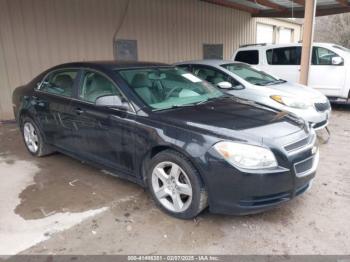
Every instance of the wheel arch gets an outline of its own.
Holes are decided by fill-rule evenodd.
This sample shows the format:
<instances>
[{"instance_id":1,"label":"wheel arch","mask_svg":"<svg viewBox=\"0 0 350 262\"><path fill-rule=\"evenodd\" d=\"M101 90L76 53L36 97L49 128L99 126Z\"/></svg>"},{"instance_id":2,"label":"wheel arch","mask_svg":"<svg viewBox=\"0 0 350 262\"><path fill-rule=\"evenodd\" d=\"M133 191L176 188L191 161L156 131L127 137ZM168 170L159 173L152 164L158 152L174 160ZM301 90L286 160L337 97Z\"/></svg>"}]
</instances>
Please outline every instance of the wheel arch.
<instances>
[{"instance_id":1,"label":"wheel arch","mask_svg":"<svg viewBox=\"0 0 350 262\"><path fill-rule=\"evenodd\" d=\"M32 115L28 109L23 109L25 108L21 109L18 113L18 117L17 121L20 127L21 127L23 120L25 117L29 117L30 118L34 121L35 121Z\"/></svg>"},{"instance_id":2,"label":"wheel arch","mask_svg":"<svg viewBox=\"0 0 350 262\"><path fill-rule=\"evenodd\" d=\"M23 121L24 118L30 118L36 125L37 126L42 137L45 142L47 141L47 139L44 132L43 131L40 124L39 123L32 112L29 110L25 108L24 108L19 111L18 116L17 122L20 129L22 129Z\"/></svg>"},{"instance_id":3,"label":"wheel arch","mask_svg":"<svg viewBox=\"0 0 350 262\"><path fill-rule=\"evenodd\" d=\"M158 154L162 152L167 150L171 150L176 152L182 155L187 158L187 159L193 166L197 171L200 177L200 179L204 186L206 186L205 180L202 174L201 175L201 170L191 158L191 157L186 151L179 147L173 145L169 145L165 144L166 145L158 145L151 148L145 155L142 160L140 171L141 176L144 186L147 187L147 175L146 173L149 166L148 165L151 159L155 157Z\"/></svg>"}]
</instances>

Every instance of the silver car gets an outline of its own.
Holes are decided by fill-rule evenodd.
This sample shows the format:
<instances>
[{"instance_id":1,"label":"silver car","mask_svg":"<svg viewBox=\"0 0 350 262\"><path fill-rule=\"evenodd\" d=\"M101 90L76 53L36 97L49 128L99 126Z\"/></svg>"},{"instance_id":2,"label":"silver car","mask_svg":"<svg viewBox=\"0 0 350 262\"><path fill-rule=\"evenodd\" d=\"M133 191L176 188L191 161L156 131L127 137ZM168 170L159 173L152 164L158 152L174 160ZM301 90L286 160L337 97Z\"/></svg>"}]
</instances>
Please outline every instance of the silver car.
<instances>
[{"instance_id":1,"label":"silver car","mask_svg":"<svg viewBox=\"0 0 350 262\"><path fill-rule=\"evenodd\" d=\"M251 100L262 104L282 110L294 113L308 122L315 129L322 129L328 125L328 120L330 116L331 108L330 104L326 96L319 92L313 89L296 83L292 83L278 78L247 64L238 62L234 62L230 60L198 60L196 61L189 61L175 64L179 67L191 72L200 78L209 82L228 93L240 98Z\"/></svg>"}]
</instances>

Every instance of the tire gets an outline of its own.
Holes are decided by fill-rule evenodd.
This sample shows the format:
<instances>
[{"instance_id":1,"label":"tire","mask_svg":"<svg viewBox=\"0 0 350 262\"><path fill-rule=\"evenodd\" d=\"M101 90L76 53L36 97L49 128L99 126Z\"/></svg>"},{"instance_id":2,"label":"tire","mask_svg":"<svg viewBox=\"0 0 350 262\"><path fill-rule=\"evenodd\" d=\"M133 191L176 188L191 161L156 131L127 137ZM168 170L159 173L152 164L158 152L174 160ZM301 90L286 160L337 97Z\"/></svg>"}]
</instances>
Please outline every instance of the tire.
<instances>
[{"instance_id":1,"label":"tire","mask_svg":"<svg viewBox=\"0 0 350 262\"><path fill-rule=\"evenodd\" d=\"M198 172L187 158L181 154L172 150L165 150L156 155L150 160L149 167L147 171L147 182L152 196L157 205L166 213L174 217L182 219L190 219L196 217L201 211L207 207L208 203L207 192Z\"/></svg>"},{"instance_id":2,"label":"tire","mask_svg":"<svg viewBox=\"0 0 350 262\"><path fill-rule=\"evenodd\" d=\"M31 118L27 117L23 117L23 119L21 119L21 131L23 140L26 147L29 153L33 155L33 156L42 157L53 153L54 151L51 146L45 143L41 132L38 126Z\"/></svg>"}]
</instances>

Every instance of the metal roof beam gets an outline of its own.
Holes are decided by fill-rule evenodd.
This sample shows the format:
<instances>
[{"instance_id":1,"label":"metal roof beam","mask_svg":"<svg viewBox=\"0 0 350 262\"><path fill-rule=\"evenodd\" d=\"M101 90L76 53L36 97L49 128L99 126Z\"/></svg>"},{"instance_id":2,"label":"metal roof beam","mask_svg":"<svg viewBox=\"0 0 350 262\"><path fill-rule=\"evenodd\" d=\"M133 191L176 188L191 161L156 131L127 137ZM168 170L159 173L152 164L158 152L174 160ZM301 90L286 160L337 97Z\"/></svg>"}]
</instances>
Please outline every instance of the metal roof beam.
<instances>
[{"instance_id":1,"label":"metal roof beam","mask_svg":"<svg viewBox=\"0 0 350 262\"><path fill-rule=\"evenodd\" d=\"M263 6L267 7L280 11L285 11L288 9L280 5L275 3L268 0L248 0L248 1L259 4Z\"/></svg>"},{"instance_id":2,"label":"metal roof beam","mask_svg":"<svg viewBox=\"0 0 350 262\"><path fill-rule=\"evenodd\" d=\"M302 6L305 6L305 0L289 0L291 1L298 4Z\"/></svg>"},{"instance_id":3,"label":"metal roof beam","mask_svg":"<svg viewBox=\"0 0 350 262\"><path fill-rule=\"evenodd\" d=\"M201 1L210 3L222 6L239 10L251 13L252 14L257 14L259 13L259 9L254 8L241 4L225 0L201 0Z\"/></svg>"},{"instance_id":4,"label":"metal roof beam","mask_svg":"<svg viewBox=\"0 0 350 262\"><path fill-rule=\"evenodd\" d=\"M273 11L267 10L261 11L257 14L252 14L252 17L273 17L288 18L292 17L297 18L303 18L304 16L304 9L302 8L296 8L292 11L291 8L284 12ZM329 5L331 6L327 6L317 7L316 14L316 16L324 16L350 12L350 6L345 7L337 5Z\"/></svg>"}]
</instances>

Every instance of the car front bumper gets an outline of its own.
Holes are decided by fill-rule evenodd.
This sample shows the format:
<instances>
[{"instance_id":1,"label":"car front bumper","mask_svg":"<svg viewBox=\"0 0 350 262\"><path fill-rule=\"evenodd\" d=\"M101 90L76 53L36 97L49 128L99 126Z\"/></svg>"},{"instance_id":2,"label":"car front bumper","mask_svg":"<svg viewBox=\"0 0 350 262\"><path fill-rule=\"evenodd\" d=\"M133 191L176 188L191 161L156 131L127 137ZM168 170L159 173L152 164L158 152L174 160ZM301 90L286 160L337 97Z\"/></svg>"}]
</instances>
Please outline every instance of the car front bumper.
<instances>
[{"instance_id":1,"label":"car front bumper","mask_svg":"<svg viewBox=\"0 0 350 262\"><path fill-rule=\"evenodd\" d=\"M302 118L309 123L311 127L316 130L322 129L326 127L328 125L330 116L331 116L331 109L322 112L316 111L317 110L313 108L308 110L293 109L289 109L289 111L297 115Z\"/></svg>"},{"instance_id":2,"label":"car front bumper","mask_svg":"<svg viewBox=\"0 0 350 262\"><path fill-rule=\"evenodd\" d=\"M207 153L206 158L208 165L206 168L205 177L209 195L209 210L214 213L238 215L244 215L262 212L280 205L302 194L310 188L312 180L315 176L319 157L319 153L313 153L311 149L299 154L292 156L288 167L280 167L269 170L250 172L239 170L220 158L214 150Z\"/></svg>"}]
</instances>

